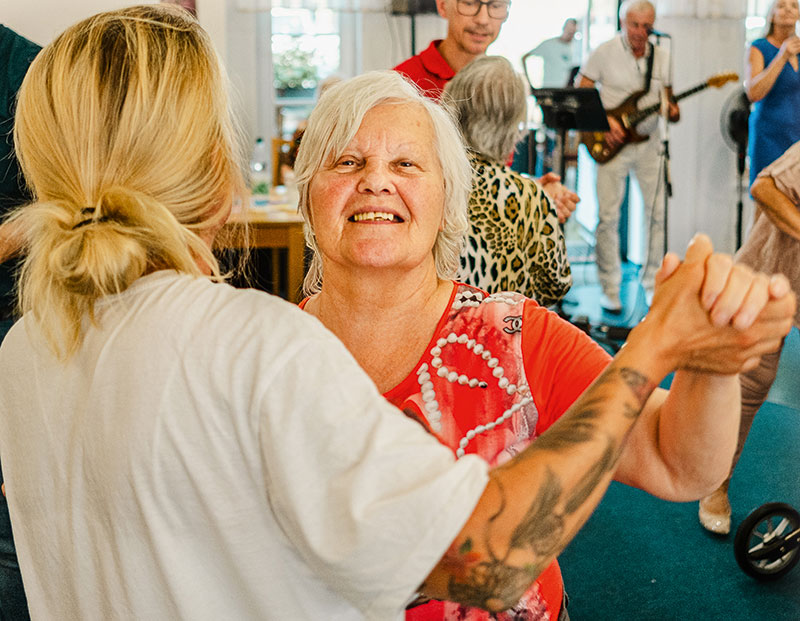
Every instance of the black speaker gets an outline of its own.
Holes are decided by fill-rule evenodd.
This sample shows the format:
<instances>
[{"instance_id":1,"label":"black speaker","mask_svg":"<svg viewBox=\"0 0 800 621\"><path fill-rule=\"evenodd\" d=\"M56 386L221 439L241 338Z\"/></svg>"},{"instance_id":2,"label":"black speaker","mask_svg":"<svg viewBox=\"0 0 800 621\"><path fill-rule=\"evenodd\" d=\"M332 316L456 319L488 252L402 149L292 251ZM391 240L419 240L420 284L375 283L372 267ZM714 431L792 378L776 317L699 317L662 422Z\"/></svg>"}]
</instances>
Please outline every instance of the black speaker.
<instances>
[{"instance_id":1,"label":"black speaker","mask_svg":"<svg viewBox=\"0 0 800 621\"><path fill-rule=\"evenodd\" d=\"M391 5L391 13L394 15L406 15L433 14L437 13L436 0L392 0Z\"/></svg>"}]
</instances>

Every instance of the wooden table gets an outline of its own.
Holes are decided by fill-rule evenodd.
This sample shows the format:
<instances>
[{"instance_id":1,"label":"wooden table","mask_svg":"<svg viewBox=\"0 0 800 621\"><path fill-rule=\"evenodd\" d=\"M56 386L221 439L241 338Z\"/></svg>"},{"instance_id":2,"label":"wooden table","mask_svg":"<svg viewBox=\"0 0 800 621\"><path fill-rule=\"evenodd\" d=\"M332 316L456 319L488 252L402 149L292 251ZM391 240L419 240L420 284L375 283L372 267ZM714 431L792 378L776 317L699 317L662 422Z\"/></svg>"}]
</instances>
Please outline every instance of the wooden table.
<instances>
[{"instance_id":1,"label":"wooden table","mask_svg":"<svg viewBox=\"0 0 800 621\"><path fill-rule=\"evenodd\" d=\"M289 301L296 303L301 299L301 290L304 273L304 255L303 218L298 213L281 210L262 211L249 209L245 212L233 212L218 237L218 242L221 246L231 248L273 248L272 267L272 281L276 291L280 291L280 284L285 284ZM281 273L277 252L281 248L286 248L288 253L288 266L285 274Z\"/></svg>"}]
</instances>

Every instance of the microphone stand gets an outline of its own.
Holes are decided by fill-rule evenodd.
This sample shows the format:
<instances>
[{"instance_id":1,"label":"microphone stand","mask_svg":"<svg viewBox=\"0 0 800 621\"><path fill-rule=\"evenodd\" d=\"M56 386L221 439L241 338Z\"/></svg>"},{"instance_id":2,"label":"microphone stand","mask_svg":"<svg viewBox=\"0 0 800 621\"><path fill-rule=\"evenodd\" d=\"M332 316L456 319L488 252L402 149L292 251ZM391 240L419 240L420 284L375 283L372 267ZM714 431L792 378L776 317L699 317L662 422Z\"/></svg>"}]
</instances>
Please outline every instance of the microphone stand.
<instances>
[{"instance_id":1,"label":"microphone stand","mask_svg":"<svg viewBox=\"0 0 800 621\"><path fill-rule=\"evenodd\" d=\"M661 108L661 134L663 166L664 198L663 233L663 251L662 256L668 252L668 228L669 220L668 216L669 200L672 196L672 190L670 166L669 137L669 102L666 91L663 93L664 99ZM664 89L671 88L673 79L673 64L672 43L670 38L670 43L668 69L668 83ZM656 45L660 46L662 37L669 37L656 31L650 32L656 39ZM652 53L656 54L656 48L654 45Z\"/></svg>"},{"instance_id":2,"label":"microphone stand","mask_svg":"<svg viewBox=\"0 0 800 621\"><path fill-rule=\"evenodd\" d=\"M737 187L738 193L736 225L736 249L741 249L743 232L743 211L744 179L746 151L746 144L739 142L737 145L737 166L738 182Z\"/></svg>"}]
</instances>

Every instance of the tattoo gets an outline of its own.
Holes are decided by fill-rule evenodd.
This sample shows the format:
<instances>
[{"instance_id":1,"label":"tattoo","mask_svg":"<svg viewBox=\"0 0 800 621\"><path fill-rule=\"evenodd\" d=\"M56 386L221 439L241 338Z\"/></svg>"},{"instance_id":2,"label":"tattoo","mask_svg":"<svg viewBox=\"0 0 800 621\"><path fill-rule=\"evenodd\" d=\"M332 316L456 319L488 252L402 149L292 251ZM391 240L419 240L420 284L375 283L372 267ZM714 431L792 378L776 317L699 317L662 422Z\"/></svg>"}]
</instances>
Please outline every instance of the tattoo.
<instances>
[{"instance_id":1,"label":"tattoo","mask_svg":"<svg viewBox=\"0 0 800 621\"><path fill-rule=\"evenodd\" d=\"M605 450L599 461L582 477L580 482L570 494L566 500L564 510L565 514L570 515L577 511L586 501L599 484L604 476L608 473L612 471L621 452L621 445L617 445L609 435Z\"/></svg>"},{"instance_id":2,"label":"tattoo","mask_svg":"<svg viewBox=\"0 0 800 621\"><path fill-rule=\"evenodd\" d=\"M655 385L644 375L634 369L624 367L618 370L623 380L637 399L642 406L655 388Z\"/></svg>"},{"instance_id":3,"label":"tattoo","mask_svg":"<svg viewBox=\"0 0 800 621\"><path fill-rule=\"evenodd\" d=\"M637 418L641 412L641 408L635 407L629 403L625 403L623 406L623 414L626 418L633 419Z\"/></svg>"},{"instance_id":4,"label":"tattoo","mask_svg":"<svg viewBox=\"0 0 800 621\"><path fill-rule=\"evenodd\" d=\"M480 554L472 551L472 540L468 538L456 548L456 543L454 542L442 558L441 564L451 575L460 580L465 580L469 574L478 564L481 558Z\"/></svg>"},{"instance_id":5,"label":"tattoo","mask_svg":"<svg viewBox=\"0 0 800 621\"><path fill-rule=\"evenodd\" d=\"M571 412L569 425L555 425L533 443L535 452L543 450L559 451L569 447L604 439L605 447L596 462L590 466L577 483L565 489L557 474L549 467L545 470L543 481L525 514L513 530L506 551L500 554L491 548L491 532L493 524L513 499L506 499L506 493L500 481L495 479L499 497L499 509L489 518L485 533L486 555L482 556L473 551L473 541L468 539L450 549L442 560L449 569L448 599L490 610L507 609L514 605L518 596L544 568L544 564L562 548L563 542L579 528L579 523L568 527L567 518L579 511L613 470L622 452L623 444L612 435L603 433L597 422L608 405L608 392L602 391L598 396L596 389L604 384L624 382L636 399L636 403L630 403L630 397L624 397L620 406L626 418L635 419L655 386L646 377L634 369L624 367L617 370L611 369L599 377L589 395L576 403L577 411ZM520 567L511 565L513 551L530 551L533 561ZM618 397L622 397L616 385L613 389Z\"/></svg>"},{"instance_id":6,"label":"tattoo","mask_svg":"<svg viewBox=\"0 0 800 621\"><path fill-rule=\"evenodd\" d=\"M554 426L544 434L535 440L537 448L543 450L559 450L566 447L587 442L593 438L596 431L596 421L600 415L600 411L597 406L601 404L605 399L598 397L593 397L580 404L581 408L579 412L574 413L571 419L569 427L559 426Z\"/></svg>"},{"instance_id":7,"label":"tattoo","mask_svg":"<svg viewBox=\"0 0 800 621\"><path fill-rule=\"evenodd\" d=\"M539 572L540 568L528 567L516 568L497 560L483 562L473 569L470 576L470 580L466 582L450 582L448 599L470 606L491 610L508 609L517 602L517 595L525 589Z\"/></svg>"},{"instance_id":8,"label":"tattoo","mask_svg":"<svg viewBox=\"0 0 800 621\"><path fill-rule=\"evenodd\" d=\"M522 521L515 529L511 538L510 549L531 547L538 555L545 555L551 553L559 543L564 528L562 515L557 514L555 510L563 491L560 483L554 473L548 468L542 485Z\"/></svg>"}]
</instances>

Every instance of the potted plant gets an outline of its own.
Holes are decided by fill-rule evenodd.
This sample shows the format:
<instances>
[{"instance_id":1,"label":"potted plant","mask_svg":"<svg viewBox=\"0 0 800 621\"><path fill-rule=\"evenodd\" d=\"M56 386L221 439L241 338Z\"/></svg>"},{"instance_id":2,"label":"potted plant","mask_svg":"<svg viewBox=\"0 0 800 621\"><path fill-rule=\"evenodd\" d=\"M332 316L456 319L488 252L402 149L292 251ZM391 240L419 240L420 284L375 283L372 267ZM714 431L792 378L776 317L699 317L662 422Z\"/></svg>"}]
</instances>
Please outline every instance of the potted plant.
<instances>
[{"instance_id":1,"label":"potted plant","mask_svg":"<svg viewBox=\"0 0 800 621\"><path fill-rule=\"evenodd\" d=\"M315 52L301 49L298 44L273 57L274 59L273 71L274 77L274 86L279 97L296 97L310 95L316 87L319 80L318 70L315 62Z\"/></svg>"}]
</instances>

